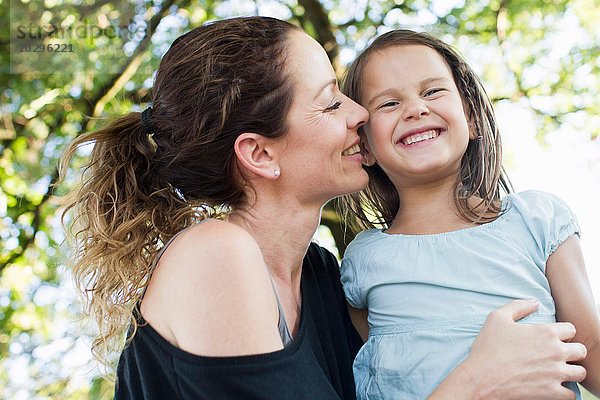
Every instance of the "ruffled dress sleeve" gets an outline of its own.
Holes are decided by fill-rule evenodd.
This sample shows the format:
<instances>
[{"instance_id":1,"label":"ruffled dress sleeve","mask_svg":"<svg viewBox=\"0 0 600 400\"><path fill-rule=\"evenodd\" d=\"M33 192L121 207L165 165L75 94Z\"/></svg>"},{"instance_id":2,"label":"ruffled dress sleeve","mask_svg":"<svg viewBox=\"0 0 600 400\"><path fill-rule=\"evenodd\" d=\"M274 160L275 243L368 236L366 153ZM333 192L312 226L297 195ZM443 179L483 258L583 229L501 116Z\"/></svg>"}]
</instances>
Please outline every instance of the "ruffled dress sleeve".
<instances>
[{"instance_id":1,"label":"ruffled dress sleeve","mask_svg":"<svg viewBox=\"0 0 600 400\"><path fill-rule=\"evenodd\" d=\"M367 304L366 295L363 282L367 267L368 241L369 231L359 233L347 248L340 266L341 279L346 299L352 307L360 309L367 309Z\"/></svg>"},{"instance_id":2,"label":"ruffled dress sleeve","mask_svg":"<svg viewBox=\"0 0 600 400\"><path fill-rule=\"evenodd\" d=\"M512 198L512 202L519 210L535 239L542 257L547 260L558 247L568 238L573 235L580 235L580 228L574 213L564 201L555 195L549 193L538 191L526 191L517 195Z\"/></svg>"}]
</instances>

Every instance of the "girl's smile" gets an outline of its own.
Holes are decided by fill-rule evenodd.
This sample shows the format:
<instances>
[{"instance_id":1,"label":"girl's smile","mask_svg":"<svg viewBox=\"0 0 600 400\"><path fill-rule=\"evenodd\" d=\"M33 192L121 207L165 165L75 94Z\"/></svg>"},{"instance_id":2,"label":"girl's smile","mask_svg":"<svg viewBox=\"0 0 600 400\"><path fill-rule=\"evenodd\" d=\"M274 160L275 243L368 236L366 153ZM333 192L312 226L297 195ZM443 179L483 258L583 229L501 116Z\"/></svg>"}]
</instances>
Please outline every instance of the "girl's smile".
<instances>
[{"instance_id":1,"label":"girl's smile","mask_svg":"<svg viewBox=\"0 0 600 400\"><path fill-rule=\"evenodd\" d=\"M442 57L434 50L426 46L416 45L404 45L386 48L373 55L366 67L362 99L370 113L370 118L365 127L364 147L367 160L376 161L398 189L426 184L441 180L455 181L471 135L464 105L450 69Z\"/></svg>"},{"instance_id":2,"label":"girl's smile","mask_svg":"<svg viewBox=\"0 0 600 400\"><path fill-rule=\"evenodd\" d=\"M396 142L397 145L402 145L410 147L417 147L428 144L439 136L445 132L445 129L440 127L420 127L408 131L401 135L401 136Z\"/></svg>"}]
</instances>

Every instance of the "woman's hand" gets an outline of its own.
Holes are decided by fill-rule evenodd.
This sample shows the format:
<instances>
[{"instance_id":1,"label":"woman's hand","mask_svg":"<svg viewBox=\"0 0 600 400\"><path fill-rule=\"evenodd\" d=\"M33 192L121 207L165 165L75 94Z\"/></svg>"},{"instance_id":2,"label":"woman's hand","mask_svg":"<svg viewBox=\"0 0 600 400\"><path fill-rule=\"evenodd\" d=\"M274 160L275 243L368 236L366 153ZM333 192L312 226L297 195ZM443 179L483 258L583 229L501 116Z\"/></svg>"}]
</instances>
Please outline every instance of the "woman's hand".
<instances>
[{"instance_id":1,"label":"woman's hand","mask_svg":"<svg viewBox=\"0 0 600 400\"><path fill-rule=\"evenodd\" d=\"M539 305L536 301L516 300L491 313L474 343L467 359L455 369L429 398L430 400L451 398L472 399L499 399L508 400L531 399L565 400L576 398L574 393L560 384L566 381L580 382L586 378L586 371L582 366L568 364L568 362L580 361L586 357L586 347L578 343L568 343L575 335L575 327L569 323L541 324L519 324L515 322L535 311Z\"/></svg>"}]
</instances>

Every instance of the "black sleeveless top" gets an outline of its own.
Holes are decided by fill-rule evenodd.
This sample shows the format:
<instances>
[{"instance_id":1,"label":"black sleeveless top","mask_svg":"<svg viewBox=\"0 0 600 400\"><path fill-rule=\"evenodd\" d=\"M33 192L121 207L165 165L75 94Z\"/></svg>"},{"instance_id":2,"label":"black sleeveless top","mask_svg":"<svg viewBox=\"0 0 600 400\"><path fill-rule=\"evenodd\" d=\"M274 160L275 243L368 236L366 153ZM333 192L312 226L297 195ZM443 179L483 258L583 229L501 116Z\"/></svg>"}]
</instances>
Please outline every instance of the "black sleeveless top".
<instances>
[{"instance_id":1,"label":"black sleeveless top","mask_svg":"<svg viewBox=\"0 0 600 400\"><path fill-rule=\"evenodd\" d=\"M115 399L133 399L164 400L187 399L209 400L224 399L296 399L323 400L355 399L355 391L352 373L352 361L363 342L351 324L339 278L338 263L334 256L326 250L312 243L304 260L301 282L302 296L302 307L298 332L292 343L283 349L272 353L237 357L208 357L191 354L171 345L140 317L141 325L133 339L121 354L118 366Z\"/></svg>"}]
</instances>

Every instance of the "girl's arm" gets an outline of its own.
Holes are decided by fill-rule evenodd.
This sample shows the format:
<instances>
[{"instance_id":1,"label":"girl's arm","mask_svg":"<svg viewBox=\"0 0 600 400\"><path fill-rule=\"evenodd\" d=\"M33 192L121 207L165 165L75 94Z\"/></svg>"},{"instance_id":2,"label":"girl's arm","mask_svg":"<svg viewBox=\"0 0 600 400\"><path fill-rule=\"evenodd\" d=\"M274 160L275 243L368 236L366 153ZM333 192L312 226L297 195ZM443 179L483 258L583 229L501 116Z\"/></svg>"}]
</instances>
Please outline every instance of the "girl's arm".
<instances>
[{"instance_id":1,"label":"girl's arm","mask_svg":"<svg viewBox=\"0 0 600 400\"><path fill-rule=\"evenodd\" d=\"M369 331L368 322L368 309L361 309L355 308L348 304L348 309L351 320L355 328L365 343L368 338Z\"/></svg>"},{"instance_id":2,"label":"girl's arm","mask_svg":"<svg viewBox=\"0 0 600 400\"><path fill-rule=\"evenodd\" d=\"M532 313L538 306L537 301L517 300L491 313L473 345L469 356L440 385L428 399L433 400L450 399L479 400L483 399L506 400L543 399L550 400L575 399L575 393L560 384L564 381L574 381L579 382L585 379L585 369L578 365L571 365L566 362L581 361L586 355L585 347L578 343L566 343L576 334L573 325L566 323L532 325L514 323L518 320Z\"/></svg>"},{"instance_id":3,"label":"girl's arm","mask_svg":"<svg viewBox=\"0 0 600 400\"><path fill-rule=\"evenodd\" d=\"M573 340L582 343L587 347L588 353L587 358L580 363L588 372L587 377L581 384L596 396L600 396L600 318L587 275L579 240L577 236L573 235L562 243L548 259L546 265L546 275L550 284L552 295L555 300L557 320L570 322L575 325L577 332Z\"/></svg>"}]
</instances>

